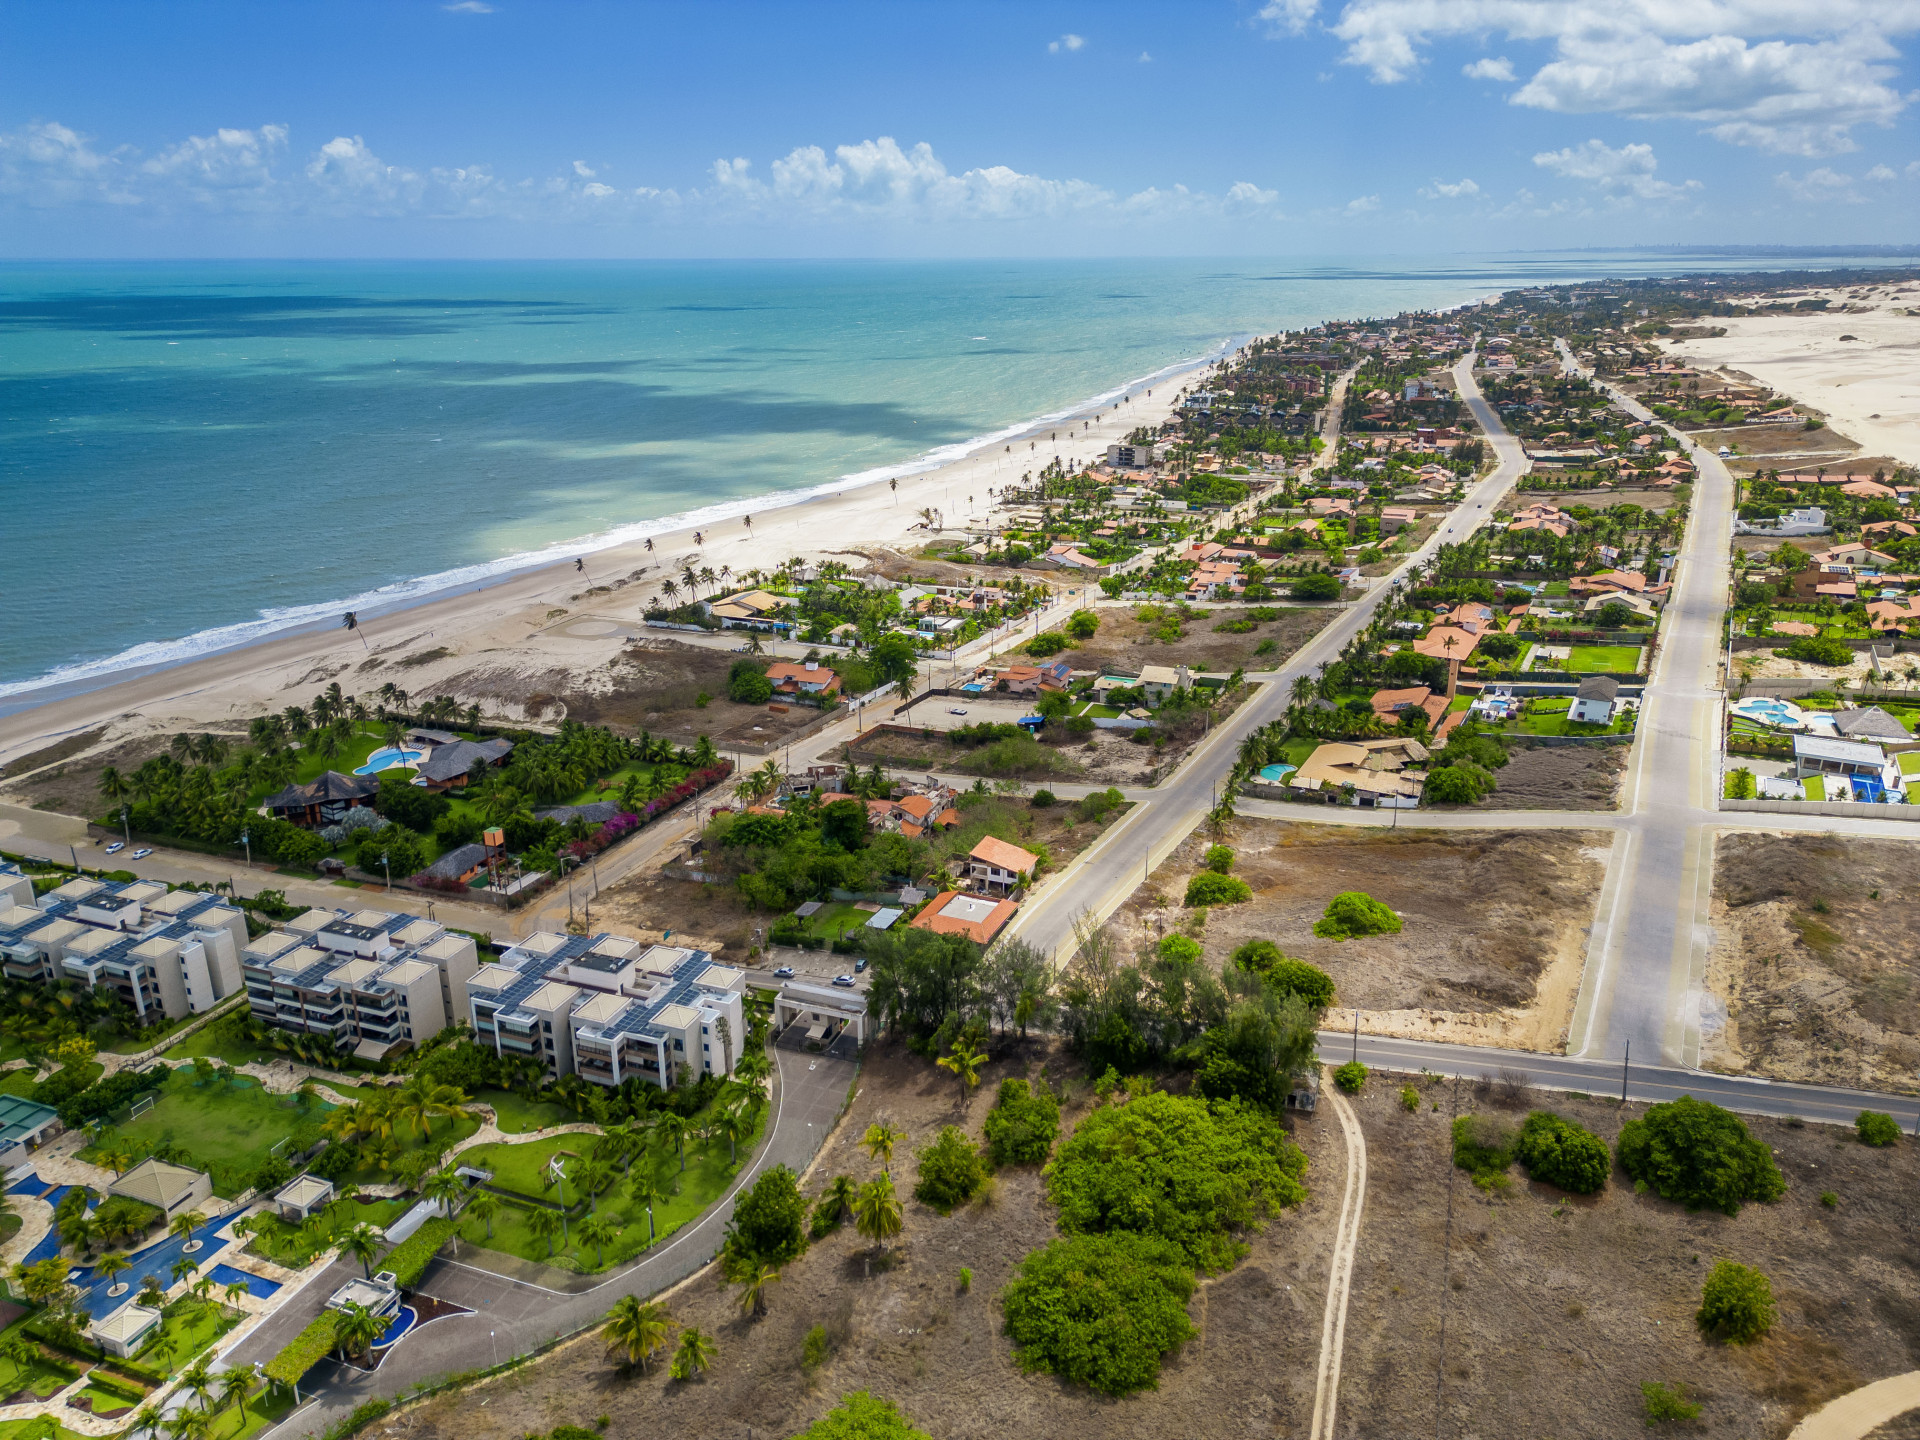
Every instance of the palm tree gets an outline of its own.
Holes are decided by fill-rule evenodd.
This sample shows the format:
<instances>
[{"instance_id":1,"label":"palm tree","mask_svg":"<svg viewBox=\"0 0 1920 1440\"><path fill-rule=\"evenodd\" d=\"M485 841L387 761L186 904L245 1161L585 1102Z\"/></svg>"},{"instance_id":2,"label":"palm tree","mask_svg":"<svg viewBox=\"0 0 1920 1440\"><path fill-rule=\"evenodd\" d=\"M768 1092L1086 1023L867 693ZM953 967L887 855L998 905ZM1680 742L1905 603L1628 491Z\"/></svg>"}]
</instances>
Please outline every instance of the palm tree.
<instances>
[{"instance_id":1,"label":"palm tree","mask_svg":"<svg viewBox=\"0 0 1920 1440\"><path fill-rule=\"evenodd\" d=\"M158 1409L152 1405L145 1405L130 1418L126 1434L130 1435L145 1434L151 1437L156 1433L162 1422L162 1418Z\"/></svg>"},{"instance_id":2,"label":"palm tree","mask_svg":"<svg viewBox=\"0 0 1920 1440\"><path fill-rule=\"evenodd\" d=\"M671 1317L666 1306L659 1301L644 1301L632 1294L620 1298L608 1313L605 1333L608 1355L621 1357L622 1369L638 1364L644 1374L654 1353L666 1346L679 1326Z\"/></svg>"},{"instance_id":3,"label":"palm tree","mask_svg":"<svg viewBox=\"0 0 1920 1440\"><path fill-rule=\"evenodd\" d=\"M876 1242L884 1256L887 1241L898 1236L902 1231L904 1214L902 1205L896 1194L889 1174L884 1174L860 1187L855 1199L854 1210L856 1229L862 1237Z\"/></svg>"},{"instance_id":4,"label":"palm tree","mask_svg":"<svg viewBox=\"0 0 1920 1440\"><path fill-rule=\"evenodd\" d=\"M879 1159L889 1174L893 1152L897 1144L906 1138L904 1132L885 1121L877 1121L869 1125L860 1142L871 1158Z\"/></svg>"},{"instance_id":5,"label":"palm tree","mask_svg":"<svg viewBox=\"0 0 1920 1440\"><path fill-rule=\"evenodd\" d=\"M833 1206L839 1220L843 1222L852 1217L857 1196L857 1187L851 1177L843 1174L837 1177L823 1193L821 1203Z\"/></svg>"},{"instance_id":6,"label":"palm tree","mask_svg":"<svg viewBox=\"0 0 1920 1440\"><path fill-rule=\"evenodd\" d=\"M689 1123L685 1118L673 1112L667 1112L658 1123L659 1132L677 1148L680 1172L684 1175L685 1167L685 1138L690 1128Z\"/></svg>"},{"instance_id":7,"label":"palm tree","mask_svg":"<svg viewBox=\"0 0 1920 1440\"><path fill-rule=\"evenodd\" d=\"M127 779L116 767L108 766L103 768L98 778L97 785L99 794L111 806L119 806L128 800L133 792L133 787Z\"/></svg>"},{"instance_id":8,"label":"palm tree","mask_svg":"<svg viewBox=\"0 0 1920 1440\"><path fill-rule=\"evenodd\" d=\"M239 1417L243 1428L246 1416L246 1400L258 1375L257 1367L251 1363L238 1366L225 1372L220 1379L220 1401L222 1410L231 1405L237 1405L240 1412Z\"/></svg>"},{"instance_id":9,"label":"palm tree","mask_svg":"<svg viewBox=\"0 0 1920 1440\"><path fill-rule=\"evenodd\" d=\"M589 1159L576 1164L574 1178L577 1190L589 1198L590 1212L597 1213L598 1192L604 1188L610 1176L610 1168L600 1161Z\"/></svg>"},{"instance_id":10,"label":"palm tree","mask_svg":"<svg viewBox=\"0 0 1920 1440\"><path fill-rule=\"evenodd\" d=\"M727 1139L729 1144L729 1162L730 1168L737 1163L737 1142L751 1136L754 1124L745 1111L744 1106L736 1106L723 1111L716 1120L715 1127L717 1134Z\"/></svg>"},{"instance_id":11,"label":"palm tree","mask_svg":"<svg viewBox=\"0 0 1920 1440\"><path fill-rule=\"evenodd\" d=\"M384 1334L389 1324L388 1320L362 1304L350 1303L337 1314L335 1325L335 1341L343 1355L369 1357L375 1342Z\"/></svg>"},{"instance_id":12,"label":"palm tree","mask_svg":"<svg viewBox=\"0 0 1920 1440\"><path fill-rule=\"evenodd\" d=\"M342 1249L362 1263L365 1278L371 1279L371 1262L379 1250L380 1236L372 1227L364 1224L355 1226L342 1240Z\"/></svg>"},{"instance_id":13,"label":"palm tree","mask_svg":"<svg viewBox=\"0 0 1920 1440\"><path fill-rule=\"evenodd\" d=\"M713 1341L697 1327L688 1327L683 1333L670 1368L672 1379L684 1381L694 1378L700 1371L711 1368L716 1354Z\"/></svg>"},{"instance_id":14,"label":"palm tree","mask_svg":"<svg viewBox=\"0 0 1920 1440\"><path fill-rule=\"evenodd\" d=\"M212 1356L203 1354L193 1365L178 1377L178 1385L199 1401L201 1410L205 1412L216 1388L211 1370Z\"/></svg>"},{"instance_id":15,"label":"palm tree","mask_svg":"<svg viewBox=\"0 0 1920 1440\"><path fill-rule=\"evenodd\" d=\"M168 1229L169 1236L175 1238L190 1236L191 1232L205 1224L208 1216L196 1210L187 1212L175 1217L170 1223Z\"/></svg>"},{"instance_id":16,"label":"palm tree","mask_svg":"<svg viewBox=\"0 0 1920 1440\"><path fill-rule=\"evenodd\" d=\"M112 1283L119 1276L132 1268L132 1262L123 1252L109 1252L101 1257L96 1263L95 1268L96 1274Z\"/></svg>"},{"instance_id":17,"label":"palm tree","mask_svg":"<svg viewBox=\"0 0 1920 1440\"><path fill-rule=\"evenodd\" d=\"M173 1262L168 1269L173 1281L177 1283L196 1273L198 1268L196 1262L189 1256L182 1255Z\"/></svg>"},{"instance_id":18,"label":"palm tree","mask_svg":"<svg viewBox=\"0 0 1920 1440\"><path fill-rule=\"evenodd\" d=\"M960 1083L962 1091L962 1109L964 1110L972 1090L979 1084L979 1072L987 1057L983 1052L976 1050L965 1038L955 1041L948 1055L936 1059L936 1065L956 1075Z\"/></svg>"},{"instance_id":19,"label":"palm tree","mask_svg":"<svg viewBox=\"0 0 1920 1440\"><path fill-rule=\"evenodd\" d=\"M656 1237L654 1210L655 1204L664 1201L666 1197L654 1176L647 1172L632 1179L628 1187L628 1194L633 1201L646 1206L649 1222L649 1245L653 1244Z\"/></svg>"},{"instance_id":20,"label":"palm tree","mask_svg":"<svg viewBox=\"0 0 1920 1440\"><path fill-rule=\"evenodd\" d=\"M596 1268L604 1268L604 1244L618 1235L620 1227L611 1217L592 1213L581 1223L580 1244L593 1244L596 1250Z\"/></svg>"},{"instance_id":21,"label":"palm tree","mask_svg":"<svg viewBox=\"0 0 1920 1440\"><path fill-rule=\"evenodd\" d=\"M228 1303L237 1307L242 1297L251 1293L249 1286L243 1281L234 1281L225 1287L224 1293Z\"/></svg>"},{"instance_id":22,"label":"palm tree","mask_svg":"<svg viewBox=\"0 0 1920 1440\"><path fill-rule=\"evenodd\" d=\"M765 1317L767 1311L766 1297L769 1286L781 1279L781 1271L769 1264L761 1263L748 1271L743 1280L743 1287L740 1297L740 1306L743 1317L755 1320Z\"/></svg>"},{"instance_id":23,"label":"palm tree","mask_svg":"<svg viewBox=\"0 0 1920 1440\"><path fill-rule=\"evenodd\" d=\"M438 1202L448 1216L452 1215L458 1203L467 1193L466 1183L450 1165L427 1176L421 1187L423 1197Z\"/></svg>"},{"instance_id":24,"label":"palm tree","mask_svg":"<svg viewBox=\"0 0 1920 1440\"><path fill-rule=\"evenodd\" d=\"M481 1219L485 1225L486 1235L489 1241L493 1238L492 1221L501 1208L501 1202L498 1197L482 1190L469 1202L466 1208L468 1214Z\"/></svg>"},{"instance_id":25,"label":"palm tree","mask_svg":"<svg viewBox=\"0 0 1920 1440\"><path fill-rule=\"evenodd\" d=\"M535 1237L545 1241L548 1257L552 1258L554 1237L563 1231L562 1217L555 1211L544 1206L532 1209L527 1218L527 1228Z\"/></svg>"}]
</instances>

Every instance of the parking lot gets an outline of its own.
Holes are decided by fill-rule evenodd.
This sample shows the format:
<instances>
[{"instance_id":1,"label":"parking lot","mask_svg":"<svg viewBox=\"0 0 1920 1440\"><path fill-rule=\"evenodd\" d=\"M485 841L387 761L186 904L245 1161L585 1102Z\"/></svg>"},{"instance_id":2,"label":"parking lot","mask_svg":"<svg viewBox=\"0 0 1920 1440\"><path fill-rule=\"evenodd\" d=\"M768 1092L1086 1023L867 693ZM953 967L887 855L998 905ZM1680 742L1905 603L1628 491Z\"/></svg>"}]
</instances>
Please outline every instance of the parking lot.
<instances>
[{"instance_id":1,"label":"parking lot","mask_svg":"<svg viewBox=\"0 0 1920 1440\"><path fill-rule=\"evenodd\" d=\"M931 696L919 702L903 715L894 716L893 723L914 725L942 732L979 723L1012 724L1034 712L1031 701L1010 699L997 695L988 697ZM953 714L954 709L964 710L964 714Z\"/></svg>"},{"instance_id":2,"label":"parking lot","mask_svg":"<svg viewBox=\"0 0 1920 1440\"><path fill-rule=\"evenodd\" d=\"M856 971L859 957L820 951L771 946L761 963L745 966L749 983L764 988L776 989L785 981L773 973L777 968L790 967L794 970L793 980L830 987L836 975L854 975L857 992L864 993L871 987L869 973Z\"/></svg>"}]
</instances>

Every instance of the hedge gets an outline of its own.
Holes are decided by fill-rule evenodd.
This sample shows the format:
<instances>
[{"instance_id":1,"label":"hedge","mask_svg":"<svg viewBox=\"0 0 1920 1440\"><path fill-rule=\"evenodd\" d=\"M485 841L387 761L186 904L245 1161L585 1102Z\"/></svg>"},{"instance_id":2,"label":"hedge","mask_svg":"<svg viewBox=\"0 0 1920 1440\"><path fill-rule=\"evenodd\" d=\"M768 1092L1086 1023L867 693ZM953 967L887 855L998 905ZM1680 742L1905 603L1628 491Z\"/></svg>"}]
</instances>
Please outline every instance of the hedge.
<instances>
[{"instance_id":1,"label":"hedge","mask_svg":"<svg viewBox=\"0 0 1920 1440\"><path fill-rule=\"evenodd\" d=\"M292 1387L315 1365L332 1351L336 1342L336 1312L324 1309L310 1324L263 1367L262 1373L268 1381Z\"/></svg>"},{"instance_id":2,"label":"hedge","mask_svg":"<svg viewBox=\"0 0 1920 1440\"><path fill-rule=\"evenodd\" d=\"M452 1218L436 1218L429 1220L385 1257L383 1268L393 1273L400 1288L410 1288L417 1283L438 1251L456 1233L457 1225Z\"/></svg>"}]
</instances>

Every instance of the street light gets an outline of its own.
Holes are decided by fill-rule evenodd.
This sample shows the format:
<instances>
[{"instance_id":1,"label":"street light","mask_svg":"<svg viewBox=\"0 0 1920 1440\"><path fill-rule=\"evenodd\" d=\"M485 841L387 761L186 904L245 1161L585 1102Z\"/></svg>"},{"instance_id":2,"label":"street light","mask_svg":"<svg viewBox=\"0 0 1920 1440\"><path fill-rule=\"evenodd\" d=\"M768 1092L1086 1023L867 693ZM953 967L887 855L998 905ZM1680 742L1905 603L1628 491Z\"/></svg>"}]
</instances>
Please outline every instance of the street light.
<instances>
[{"instance_id":1,"label":"street light","mask_svg":"<svg viewBox=\"0 0 1920 1440\"><path fill-rule=\"evenodd\" d=\"M250 838L250 831L244 829L240 838L246 853L247 868L251 869Z\"/></svg>"}]
</instances>

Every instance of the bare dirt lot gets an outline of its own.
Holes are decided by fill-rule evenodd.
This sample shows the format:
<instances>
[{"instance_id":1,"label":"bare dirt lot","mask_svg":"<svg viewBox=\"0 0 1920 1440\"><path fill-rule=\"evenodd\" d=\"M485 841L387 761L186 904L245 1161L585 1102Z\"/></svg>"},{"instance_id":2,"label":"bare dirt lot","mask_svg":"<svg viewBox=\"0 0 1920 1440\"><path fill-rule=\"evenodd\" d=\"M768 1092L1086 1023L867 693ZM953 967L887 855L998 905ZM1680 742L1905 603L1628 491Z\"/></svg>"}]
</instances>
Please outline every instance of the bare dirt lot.
<instances>
[{"instance_id":1,"label":"bare dirt lot","mask_svg":"<svg viewBox=\"0 0 1920 1440\"><path fill-rule=\"evenodd\" d=\"M1339 1007L1359 1007L1365 1032L1552 1051L1562 1049L1611 836L1607 831L1422 830L1411 824L1387 831L1242 819L1224 839L1238 852L1233 872L1255 891L1251 903L1211 908L1199 938L1216 968L1248 940L1265 939L1325 970L1336 981ZM1119 913L1132 943L1139 946L1191 919L1179 902L1212 837L1199 831L1178 849ZM1402 916L1403 932L1334 942L1314 936L1311 929L1335 894L1366 891Z\"/></svg>"},{"instance_id":2,"label":"bare dirt lot","mask_svg":"<svg viewBox=\"0 0 1920 1440\"><path fill-rule=\"evenodd\" d=\"M1913 1093L1920 1052L1920 960L1912 940L1920 923L1920 847L1907 841L1730 833L1717 842L1713 901L1714 949L1709 963L1708 990L1723 1023L1706 1029L1710 1069Z\"/></svg>"},{"instance_id":3,"label":"bare dirt lot","mask_svg":"<svg viewBox=\"0 0 1920 1440\"><path fill-rule=\"evenodd\" d=\"M1675 1432L1740 1440L1781 1440L1800 1416L1839 1392L1920 1365L1920 1280L1911 1243L1913 1186L1920 1181L1920 1146L1870 1150L1843 1130L1749 1118L1752 1133L1772 1147L1791 1188L1778 1203L1746 1206L1736 1218L1685 1209L1634 1189L1618 1169L1599 1197L1573 1197L1511 1171L1511 1189L1489 1196L1449 1164L1449 1114L1490 1107L1469 1085L1419 1081L1420 1109L1403 1111L1393 1083L1374 1080L1356 1102L1369 1147L1367 1209L1353 1276L1340 1432L1364 1437L1477 1436L1485 1440L1615 1440L1643 1433L1641 1382L1683 1383L1704 1409L1697 1424L1668 1426ZM1769 1275L1780 1314L1772 1334L1749 1348L1708 1343L1694 1325L1702 1280L1721 1258L1754 1265ZM1536 1091L1528 1103L1558 1111L1614 1143L1621 1124L1642 1109Z\"/></svg>"},{"instance_id":4,"label":"bare dirt lot","mask_svg":"<svg viewBox=\"0 0 1920 1440\"><path fill-rule=\"evenodd\" d=\"M424 1403L409 1440L509 1440L610 1414L609 1440L668 1434L701 1437L788 1436L802 1430L851 1390L866 1389L896 1402L918 1427L943 1440L999 1435L1090 1439L1304 1435L1311 1413L1329 1239L1340 1202L1345 1155L1336 1126L1302 1124L1295 1135L1310 1157L1309 1200L1248 1236L1252 1252L1227 1274L1202 1282L1190 1308L1202 1335L1167 1363L1157 1389L1116 1402L1015 1367L995 1299L1025 1255L1057 1235L1037 1169L1002 1170L990 1196L943 1217L910 1198L915 1152L944 1125L960 1123L977 1139L1000 1078L1038 1073L1048 1053L1038 1046L991 1062L964 1117L951 1076L894 1045L871 1054L861 1074L859 1096L817 1162L805 1190L815 1196L840 1172L864 1183L880 1169L856 1143L868 1124L883 1117L908 1132L893 1161L907 1216L893 1268L865 1273L870 1247L845 1226L784 1267L764 1321L742 1321L733 1288L720 1289L709 1270L671 1297L672 1314L716 1337L719 1361L709 1376L687 1385L662 1376L620 1378L593 1337L578 1341L501 1381ZM810 1384L800 1365L805 1331L818 1322L835 1338L833 1355ZM1083 1084L1063 1115L1063 1132L1088 1112ZM969 1293L958 1293L961 1266L974 1272Z\"/></svg>"},{"instance_id":5,"label":"bare dirt lot","mask_svg":"<svg viewBox=\"0 0 1920 1440\"><path fill-rule=\"evenodd\" d=\"M1511 746L1508 764L1496 773L1498 789L1480 808L1494 810L1550 810L1609 811L1618 808L1620 786L1630 746L1544 746L1519 743Z\"/></svg>"},{"instance_id":6,"label":"bare dirt lot","mask_svg":"<svg viewBox=\"0 0 1920 1440\"><path fill-rule=\"evenodd\" d=\"M1278 668L1331 620L1337 611L1330 609L1280 606L1276 620L1252 622L1253 629L1245 633L1219 630L1219 626L1248 622L1247 607L1195 609L1180 624L1182 638L1169 641L1158 637L1174 608L1159 606L1160 618L1145 620L1138 618L1144 607L1103 606L1095 610L1100 619L1100 631L1065 654L1076 670L1107 669L1137 674L1143 665L1187 666L1198 671L1266 670ZM1261 644L1272 643L1267 653L1259 653Z\"/></svg>"},{"instance_id":7,"label":"bare dirt lot","mask_svg":"<svg viewBox=\"0 0 1920 1440\"><path fill-rule=\"evenodd\" d=\"M1566 491L1537 491L1532 489L1514 492L1512 504L1548 503L1563 508L1581 505L1601 509L1620 504L1631 503L1649 511L1663 512L1677 503L1672 490L1628 489L1590 489Z\"/></svg>"},{"instance_id":8,"label":"bare dirt lot","mask_svg":"<svg viewBox=\"0 0 1920 1440\"><path fill-rule=\"evenodd\" d=\"M1053 781L1090 784L1151 785L1160 766L1184 753L1184 747L1166 747L1158 753L1151 744L1135 744L1121 732L1098 731L1086 739L1062 743L1044 742L1033 748L1021 747L1025 763L1005 764L991 747L961 747L936 734L934 739L920 734L870 730L849 748L850 759L864 767L878 762L888 769L908 773L929 772L1014 778L1040 785Z\"/></svg>"},{"instance_id":9,"label":"bare dirt lot","mask_svg":"<svg viewBox=\"0 0 1920 1440\"><path fill-rule=\"evenodd\" d=\"M96 816L106 808L97 785L103 769L112 765L126 775L147 760L170 751L171 735L146 735L110 744L99 743L104 731L93 731L91 744L81 754L69 749L63 756L58 745L25 757L14 766L4 790L5 798L39 809L71 815ZM229 729L220 732L239 739L239 734Z\"/></svg>"}]
</instances>

